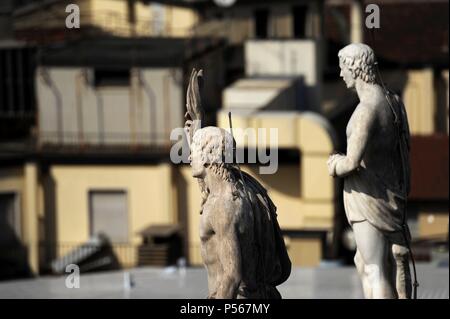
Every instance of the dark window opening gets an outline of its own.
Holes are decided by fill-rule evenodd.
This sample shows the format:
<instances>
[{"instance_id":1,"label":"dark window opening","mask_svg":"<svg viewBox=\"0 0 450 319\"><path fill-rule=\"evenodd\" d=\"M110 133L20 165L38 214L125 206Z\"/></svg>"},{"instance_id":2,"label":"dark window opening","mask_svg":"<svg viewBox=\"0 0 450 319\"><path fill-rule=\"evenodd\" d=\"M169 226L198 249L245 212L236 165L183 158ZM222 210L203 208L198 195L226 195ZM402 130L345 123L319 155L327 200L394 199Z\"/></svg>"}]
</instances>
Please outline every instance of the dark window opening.
<instances>
[{"instance_id":1,"label":"dark window opening","mask_svg":"<svg viewBox=\"0 0 450 319\"><path fill-rule=\"evenodd\" d=\"M95 76L95 86L130 86L130 69L123 70L99 69L94 70Z\"/></svg>"},{"instance_id":2,"label":"dark window opening","mask_svg":"<svg viewBox=\"0 0 450 319\"><path fill-rule=\"evenodd\" d=\"M266 9L259 9L254 12L255 33L255 37L257 38L264 39L268 37L268 23L269 11Z\"/></svg>"},{"instance_id":3,"label":"dark window opening","mask_svg":"<svg viewBox=\"0 0 450 319\"><path fill-rule=\"evenodd\" d=\"M0 193L0 245L16 245L21 235L20 226L20 214L18 206L17 195L14 193Z\"/></svg>"},{"instance_id":4,"label":"dark window opening","mask_svg":"<svg viewBox=\"0 0 450 319\"><path fill-rule=\"evenodd\" d=\"M32 48L7 48L0 50L0 116L6 115L13 116L32 115L35 111L35 90L34 86L35 58L35 50Z\"/></svg>"},{"instance_id":5,"label":"dark window opening","mask_svg":"<svg viewBox=\"0 0 450 319\"><path fill-rule=\"evenodd\" d=\"M306 4L301 6L297 6L293 7L293 28L294 38L305 38L306 36L306 24L307 12L307 8Z\"/></svg>"},{"instance_id":6,"label":"dark window opening","mask_svg":"<svg viewBox=\"0 0 450 319\"><path fill-rule=\"evenodd\" d=\"M223 20L224 18L224 13L222 11L218 11L214 13L214 18L219 20Z\"/></svg>"}]
</instances>

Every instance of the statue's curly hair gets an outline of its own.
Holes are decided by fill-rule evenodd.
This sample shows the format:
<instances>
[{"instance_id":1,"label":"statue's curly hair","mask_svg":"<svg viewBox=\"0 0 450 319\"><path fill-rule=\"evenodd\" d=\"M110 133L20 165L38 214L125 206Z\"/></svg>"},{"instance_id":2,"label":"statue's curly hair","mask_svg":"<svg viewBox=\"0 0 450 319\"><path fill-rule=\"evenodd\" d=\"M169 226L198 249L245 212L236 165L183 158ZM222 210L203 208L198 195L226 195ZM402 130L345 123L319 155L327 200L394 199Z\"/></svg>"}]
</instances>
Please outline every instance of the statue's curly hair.
<instances>
[{"instance_id":1,"label":"statue's curly hair","mask_svg":"<svg viewBox=\"0 0 450 319\"><path fill-rule=\"evenodd\" d=\"M230 133L223 129L216 127L206 127L199 130L194 134L193 141L193 151L200 152L201 160L205 166L209 166L213 164L229 164L230 160L232 160L233 143L233 139Z\"/></svg>"},{"instance_id":2,"label":"statue's curly hair","mask_svg":"<svg viewBox=\"0 0 450 319\"><path fill-rule=\"evenodd\" d=\"M348 45L339 51L338 55L340 62L348 68L349 68L354 79L358 78L368 83L372 83L372 84L376 82L376 75L375 71L376 61L375 55L372 49L368 45L361 43L353 43Z\"/></svg>"},{"instance_id":3,"label":"statue's curly hair","mask_svg":"<svg viewBox=\"0 0 450 319\"><path fill-rule=\"evenodd\" d=\"M193 152L200 152L201 161L208 171L217 176L222 180L231 183L232 186L233 196L237 197L239 192L237 190L241 188L237 180L237 178L232 161L230 164L229 160L232 160L234 139L231 134L225 130L217 127L205 127L195 132L193 138L191 147ZM200 181L200 187L202 198L202 207L210 193L205 184L204 181Z\"/></svg>"}]
</instances>

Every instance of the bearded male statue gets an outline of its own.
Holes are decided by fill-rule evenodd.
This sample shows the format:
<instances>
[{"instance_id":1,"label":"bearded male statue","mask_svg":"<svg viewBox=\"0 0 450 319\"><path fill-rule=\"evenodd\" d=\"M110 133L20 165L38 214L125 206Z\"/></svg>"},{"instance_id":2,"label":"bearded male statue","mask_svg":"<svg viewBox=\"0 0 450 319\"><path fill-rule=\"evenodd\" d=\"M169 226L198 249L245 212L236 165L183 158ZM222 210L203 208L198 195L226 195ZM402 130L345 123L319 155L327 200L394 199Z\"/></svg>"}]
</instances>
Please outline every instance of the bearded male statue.
<instances>
[{"instance_id":1,"label":"bearded male statue","mask_svg":"<svg viewBox=\"0 0 450 319\"><path fill-rule=\"evenodd\" d=\"M347 142L347 154L332 154L328 161L328 169L331 176L344 179L344 204L347 218L353 229L357 248L354 260L362 282L365 298L411 298L411 280L409 264L410 251L409 246L410 236L406 220L406 202L410 187L409 138L409 128L405 109L399 97L386 89L378 74L375 56L373 50L365 44L355 43L344 47L339 53L341 76L349 89L356 90L360 101L353 113L346 128Z\"/></svg>"},{"instance_id":2,"label":"bearded male statue","mask_svg":"<svg viewBox=\"0 0 450 319\"><path fill-rule=\"evenodd\" d=\"M194 69L191 75L187 93L186 129L191 152L190 159L193 177L198 179L202 197L200 224L201 254L208 275L208 298L225 298L229 299L240 298L282 298L276 287L286 281L290 274L291 265L277 220L276 209L263 186L247 173L240 171L233 161L235 142L232 135L226 130L216 127L201 128L203 113L200 103L198 78L202 75Z\"/></svg>"}]
</instances>

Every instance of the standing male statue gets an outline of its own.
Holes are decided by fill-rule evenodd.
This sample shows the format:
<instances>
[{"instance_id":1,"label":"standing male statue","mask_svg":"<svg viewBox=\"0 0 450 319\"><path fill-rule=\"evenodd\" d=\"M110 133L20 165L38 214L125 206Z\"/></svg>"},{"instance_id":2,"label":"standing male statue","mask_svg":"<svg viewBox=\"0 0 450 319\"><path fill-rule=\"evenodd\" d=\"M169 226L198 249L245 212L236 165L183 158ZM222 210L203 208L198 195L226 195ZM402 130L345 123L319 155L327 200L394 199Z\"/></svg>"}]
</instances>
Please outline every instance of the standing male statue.
<instances>
[{"instance_id":1,"label":"standing male statue","mask_svg":"<svg viewBox=\"0 0 450 319\"><path fill-rule=\"evenodd\" d=\"M193 69L187 93L186 129L190 143L192 175L198 179L202 196L202 202L200 223L201 255L207 270L209 298L282 298L275 286L284 282L290 275L291 265L276 217L276 208L267 194L266 190L251 176L239 170L233 163L234 139L228 131L215 127L201 128L202 112L197 78L202 74Z\"/></svg>"},{"instance_id":2,"label":"standing male statue","mask_svg":"<svg viewBox=\"0 0 450 319\"><path fill-rule=\"evenodd\" d=\"M409 149L409 128L405 109L398 96L386 90L381 80L377 80L376 58L373 51L368 45L356 43L345 47L338 53L341 71L340 75L346 83L347 88L356 90L360 101L353 113L346 128L347 142L346 154L332 154L327 163L330 176L344 178L344 204L347 218L353 229L357 247L355 262L363 287L365 298L411 298L411 280L409 264L409 245L410 237L406 222L406 202L410 186Z\"/></svg>"}]
</instances>

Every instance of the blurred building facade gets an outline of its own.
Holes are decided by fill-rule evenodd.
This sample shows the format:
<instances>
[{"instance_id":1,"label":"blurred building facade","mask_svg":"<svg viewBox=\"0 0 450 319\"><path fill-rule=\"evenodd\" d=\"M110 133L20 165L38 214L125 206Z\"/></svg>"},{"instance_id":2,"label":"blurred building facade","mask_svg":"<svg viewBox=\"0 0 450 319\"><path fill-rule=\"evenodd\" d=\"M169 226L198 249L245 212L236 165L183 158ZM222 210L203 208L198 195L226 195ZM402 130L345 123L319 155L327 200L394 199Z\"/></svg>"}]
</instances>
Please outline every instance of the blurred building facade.
<instances>
[{"instance_id":1,"label":"blurred building facade","mask_svg":"<svg viewBox=\"0 0 450 319\"><path fill-rule=\"evenodd\" d=\"M293 264L299 266L317 266L323 258L341 258L343 235L346 223L341 200L342 185L328 176L326 166L328 155L336 149L345 151L345 126L357 100L345 88L339 76L336 51L352 41L363 41L375 48L385 83L402 95L407 108L413 139L413 186L410 209L417 228L413 236L423 237L448 235L448 60L441 58L449 43L436 30L448 33L448 1L433 1L432 5L399 1L378 1L382 12L381 30L369 32L363 25L365 1L255 1L239 0L230 8L219 7L212 1L166 1L98 0L59 1L50 0L37 2L24 1L20 7L5 6L6 25L12 25L0 49L0 118L2 122L0 154L0 209L5 261L16 260L15 265L27 264L29 269L21 272L45 273L54 259L63 256L100 231L107 234L123 267L138 266L143 243L141 232L150 226L179 226L184 243L183 253L191 265L201 265L198 225L201 195L188 165L174 164L169 159L172 129L183 126L187 80L192 67L203 68L206 76L202 89L202 104L206 111L206 124L228 128L227 114L231 110L235 128L278 128L279 166L276 175L260 175L257 164L241 165L265 186L278 208L278 216ZM413 37L405 27L393 24L399 12L409 14L411 23L420 23L415 14L424 7L433 21L429 28L436 34L416 30ZM81 29L65 29L67 3L79 4ZM248 150L256 147L251 139L237 137L238 148ZM429 45L428 51L409 48L410 38Z\"/></svg>"}]
</instances>

